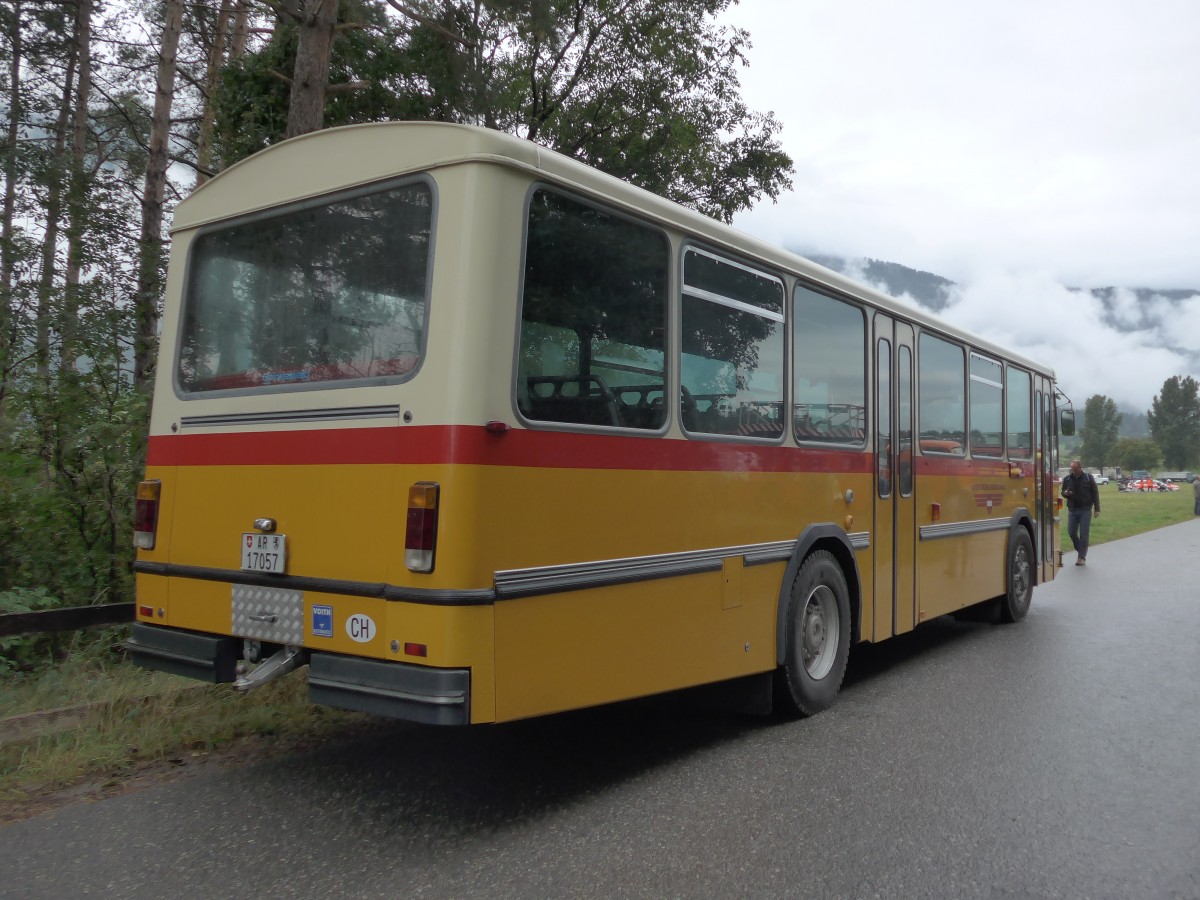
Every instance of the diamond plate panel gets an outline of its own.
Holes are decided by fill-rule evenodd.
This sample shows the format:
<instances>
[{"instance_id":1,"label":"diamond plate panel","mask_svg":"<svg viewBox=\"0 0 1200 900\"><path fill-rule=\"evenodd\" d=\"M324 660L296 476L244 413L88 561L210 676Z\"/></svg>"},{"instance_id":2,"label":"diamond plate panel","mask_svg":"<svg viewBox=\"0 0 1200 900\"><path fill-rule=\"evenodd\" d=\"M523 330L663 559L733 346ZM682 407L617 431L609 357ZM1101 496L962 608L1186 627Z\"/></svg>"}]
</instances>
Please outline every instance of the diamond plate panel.
<instances>
[{"instance_id":1,"label":"diamond plate panel","mask_svg":"<svg viewBox=\"0 0 1200 900\"><path fill-rule=\"evenodd\" d=\"M232 634L243 637L287 645L302 646L304 642L304 616L303 591L241 585L233 585L232 590Z\"/></svg>"}]
</instances>

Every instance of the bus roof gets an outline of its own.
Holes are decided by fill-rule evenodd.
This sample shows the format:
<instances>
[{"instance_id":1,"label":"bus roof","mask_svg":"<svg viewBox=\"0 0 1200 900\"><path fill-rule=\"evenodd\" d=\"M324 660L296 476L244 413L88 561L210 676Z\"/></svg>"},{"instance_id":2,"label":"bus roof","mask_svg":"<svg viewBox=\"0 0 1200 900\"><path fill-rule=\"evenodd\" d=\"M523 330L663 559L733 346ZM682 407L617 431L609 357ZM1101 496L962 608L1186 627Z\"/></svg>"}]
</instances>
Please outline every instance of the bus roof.
<instances>
[{"instance_id":1,"label":"bus roof","mask_svg":"<svg viewBox=\"0 0 1200 900\"><path fill-rule=\"evenodd\" d=\"M485 163L523 170L533 178L555 183L696 237L730 251L758 259L801 279L865 300L883 310L1052 377L1054 370L973 334L954 327L932 315L806 259L568 157L515 136L476 126L446 123L405 121L347 126L310 133L276 144L239 162L215 176L177 206L172 224L172 234L279 206L405 175L465 164Z\"/></svg>"}]
</instances>

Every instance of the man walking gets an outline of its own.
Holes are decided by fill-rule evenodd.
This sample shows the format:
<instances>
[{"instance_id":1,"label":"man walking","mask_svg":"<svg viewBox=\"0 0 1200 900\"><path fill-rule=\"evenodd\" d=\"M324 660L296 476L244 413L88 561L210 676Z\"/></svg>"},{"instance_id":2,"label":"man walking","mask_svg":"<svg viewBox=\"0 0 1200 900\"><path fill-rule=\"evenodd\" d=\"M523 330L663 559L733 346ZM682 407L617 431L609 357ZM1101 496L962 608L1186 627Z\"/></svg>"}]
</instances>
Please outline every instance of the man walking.
<instances>
[{"instance_id":1,"label":"man walking","mask_svg":"<svg viewBox=\"0 0 1200 900\"><path fill-rule=\"evenodd\" d=\"M1061 492L1066 501L1068 509L1068 533L1078 555L1075 565L1084 567L1088 550L1091 520L1094 516L1098 519L1100 512L1100 504L1098 487L1093 477L1083 471L1080 461L1077 459L1072 461L1069 474L1062 481Z\"/></svg>"}]
</instances>

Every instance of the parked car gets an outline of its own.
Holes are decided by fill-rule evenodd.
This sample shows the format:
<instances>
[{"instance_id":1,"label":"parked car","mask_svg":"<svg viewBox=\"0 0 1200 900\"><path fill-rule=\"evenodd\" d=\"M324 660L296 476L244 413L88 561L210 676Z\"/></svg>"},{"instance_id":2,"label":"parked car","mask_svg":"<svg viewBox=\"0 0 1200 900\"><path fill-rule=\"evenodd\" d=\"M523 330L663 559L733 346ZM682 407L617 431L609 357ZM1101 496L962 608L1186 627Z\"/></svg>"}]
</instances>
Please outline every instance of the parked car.
<instances>
[{"instance_id":1,"label":"parked car","mask_svg":"<svg viewBox=\"0 0 1200 900\"><path fill-rule=\"evenodd\" d=\"M1093 473L1093 477L1097 485L1107 485L1110 481L1110 477L1105 475Z\"/></svg>"},{"instance_id":2,"label":"parked car","mask_svg":"<svg viewBox=\"0 0 1200 900\"><path fill-rule=\"evenodd\" d=\"M1131 479L1121 483L1120 490L1128 492L1174 492L1180 489L1177 484L1162 481L1151 478Z\"/></svg>"}]
</instances>

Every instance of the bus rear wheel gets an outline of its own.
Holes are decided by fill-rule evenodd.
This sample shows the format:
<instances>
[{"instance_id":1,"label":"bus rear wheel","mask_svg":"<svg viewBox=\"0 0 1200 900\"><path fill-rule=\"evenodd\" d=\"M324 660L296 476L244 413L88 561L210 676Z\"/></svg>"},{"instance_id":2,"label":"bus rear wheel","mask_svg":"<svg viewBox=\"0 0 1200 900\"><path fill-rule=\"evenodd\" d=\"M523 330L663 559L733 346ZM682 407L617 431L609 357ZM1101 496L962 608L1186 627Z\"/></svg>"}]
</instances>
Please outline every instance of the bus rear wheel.
<instances>
[{"instance_id":1,"label":"bus rear wheel","mask_svg":"<svg viewBox=\"0 0 1200 900\"><path fill-rule=\"evenodd\" d=\"M851 619L847 583L842 569L831 553L821 550L811 554L802 565L793 585L785 618L785 660L777 676L778 693L785 711L803 716L815 714L831 705L843 681L849 653Z\"/></svg>"},{"instance_id":2,"label":"bus rear wheel","mask_svg":"<svg viewBox=\"0 0 1200 900\"><path fill-rule=\"evenodd\" d=\"M1030 607L1032 597L1034 560L1032 541L1024 528L1017 527L1009 542L1006 572L1006 592L999 600L999 614L1002 622L1012 623L1024 618Z\"/></svg>"}]
</instances>

